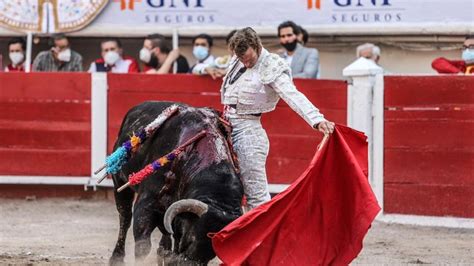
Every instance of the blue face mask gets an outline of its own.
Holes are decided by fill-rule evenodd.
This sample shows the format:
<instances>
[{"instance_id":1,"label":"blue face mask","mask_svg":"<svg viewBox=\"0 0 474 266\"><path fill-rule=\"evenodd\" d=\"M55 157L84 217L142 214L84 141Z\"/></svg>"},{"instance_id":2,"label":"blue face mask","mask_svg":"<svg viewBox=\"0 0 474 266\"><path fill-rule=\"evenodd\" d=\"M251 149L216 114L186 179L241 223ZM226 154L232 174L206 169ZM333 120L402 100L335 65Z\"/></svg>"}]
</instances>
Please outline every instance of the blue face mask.
<instances>
[{"instance_id":1,"label":"blue face mask","mask_svg":"<svg viewBox=\"0 0 474 266\"><path fill-rule=\"evenodd\" d=\"M209 51L210 50L206 47L200 46L194 46L193 51L193 55L200 61L201 61L208 57Z\"/></svg>"},{"instance_id":2,"label":"blue face mask","mask_svg":"<svg viewBox=\"0 0 474 266\"><path fill-rule=\"evenodd\" d=\"M462 53L462 58L467 64L471 64L474 63L474 49L464 49Z\"/></svg>"}]
</instances>

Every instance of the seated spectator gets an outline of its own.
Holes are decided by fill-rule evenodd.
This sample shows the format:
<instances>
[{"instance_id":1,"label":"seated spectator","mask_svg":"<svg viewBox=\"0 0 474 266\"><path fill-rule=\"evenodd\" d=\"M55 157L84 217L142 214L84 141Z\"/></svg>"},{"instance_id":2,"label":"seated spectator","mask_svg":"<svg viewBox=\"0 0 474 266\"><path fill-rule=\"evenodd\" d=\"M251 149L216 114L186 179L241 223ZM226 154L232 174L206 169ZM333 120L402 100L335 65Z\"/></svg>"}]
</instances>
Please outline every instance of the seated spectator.
<instances>
[{"instance_id":1,"label":"seated spectator","mask_svg":"<svg viewBox=\"0 0 474 266\"><path fill-rule=\"evenodd\" d=\"M177 73L189 73L189 65L185 57L180 54L179 49L172 49L171 43L161 34L153 34L146 37L144 41L143 47L140 51L139 57L141 61L145 63L145 67L144 71L149 74L167 74L173 72L173 65L176 61L177 65Z\"/></svg>"},{"instance_id":2,"label":"seated spectator","mask_svg":"<svg viewBox=\"0 0 474 266\"><path fill-rule=\"evenodd\" d=\"M455 74L474 74L474 35L470 35L472 36L467 36L464 42L462 50L462 60L449 60L445 58L441 57L436 59L432 62L432 68L436 70L438 73Z\"/></svg>"},{"instance_id":3,"label":"seated spectator","mask_svg":"<svg viewBox=\"0 0 474 266\"><path fill-rule=\"evenodd\" d=\"M9 56L11 63L6 66L5 68L5 72L24 72L25 70L25 59L26 43L24 39L22 38L13 38L8 42L8 46Z\"/></svg>"},{"instance_id":4,"label":"seated spectator","mask_svg":"<svg viewBox=\"0 0 474 266\"><path fill-rule=\"evenodd\" d=\"M302 44L304 46L306 45L309 40L309 35L308 33L303 27L299 26L300 28L300 32L297 36L298 42Z\"/></svg>"},{"instance_id":5,"label":"seated spectator","mask_svg":"<svg viewBox=\"0 0 474 266\"><path fill-rule=\"evenodd\" d=\"M138 73L139 71L138 64L134 58L127 56L123 56L123 52L122 45L119 39L107 39L101 42L101 55L102 57L96 60L90 65L89 72L100 72L123 73Z\"/></svg>"},{"instance_id":6,"label":"seated spectator","mask_svg":"<svg viewBox=\"0 0 474 266\"><path fill-rule=\"evenodd\" d=\"M33 63L33 71L54 72L58 71L63 72L74 72L83 71L82 60L82 56L75 51L71 50L69 41L67 37L63 34L57 34L52 37L53 43L53 47L49 50L40 52L35 59Z\"/></svg>"},{"instance_id":7,"label":"seated spectator","mask_svg":"<svg viewBox=\"0 0 474 266\"><path fill-rule=\"evenodd\" d=\"M206 69L214 64L215 57L211 54L211 50L213 45L213 40L211 36L207 34L200 34L194 37L192 42L193 44L193 55L197 60L196 64L191 67L191 73L199 75L203 75L208 74Z\"/></svg>"},{"instance_id":8,"label":"seated spectator","mask_svg":"<svg viewBox=\"0 0 474 266\"><path fill-rule=\"evenodd\" d=\"M379 63L381 52L379 47L371 43L364 43L366 44L359 45L356 50L356 54L357 58L363 57L372 61L379 65Z\"/></svg>"},{"instance_id":9,"label":"seated spectator","mask_svg":"<svg viewBox=\"0 0 474 266\"><path fill-rule=\"evenodd\" d=\"M317 78L319 67L319 58L318 51L313 48L305 48L302 44L298 43L297 36L300 32L300 27L291 21L282 22L278 27L278 33L280 44L286 49L281 56L286 59L291 68L293 78Z\"/></svg>"}]
</instances>

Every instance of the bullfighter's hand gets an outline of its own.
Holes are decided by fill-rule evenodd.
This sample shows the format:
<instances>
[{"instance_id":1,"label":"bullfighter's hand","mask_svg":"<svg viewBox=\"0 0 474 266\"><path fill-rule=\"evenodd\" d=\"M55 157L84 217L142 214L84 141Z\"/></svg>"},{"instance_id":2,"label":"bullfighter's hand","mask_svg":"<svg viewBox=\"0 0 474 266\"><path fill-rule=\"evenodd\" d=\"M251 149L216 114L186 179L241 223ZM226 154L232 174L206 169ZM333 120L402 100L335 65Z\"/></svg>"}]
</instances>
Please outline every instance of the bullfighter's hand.
<instances>
[{"instance_id":1,"label":"bullfighter's hand","mask_svg":"<svg viewBox=\"0 0 474 266\"><path fill-rule=\"evenodd\" d=\"M328 121L324 121L314 125L313 128L314 128L320 131L321 133L326 134L332 134L334 130L335 126L335 123L333 122Z\"/></svg>"}]
</instances>

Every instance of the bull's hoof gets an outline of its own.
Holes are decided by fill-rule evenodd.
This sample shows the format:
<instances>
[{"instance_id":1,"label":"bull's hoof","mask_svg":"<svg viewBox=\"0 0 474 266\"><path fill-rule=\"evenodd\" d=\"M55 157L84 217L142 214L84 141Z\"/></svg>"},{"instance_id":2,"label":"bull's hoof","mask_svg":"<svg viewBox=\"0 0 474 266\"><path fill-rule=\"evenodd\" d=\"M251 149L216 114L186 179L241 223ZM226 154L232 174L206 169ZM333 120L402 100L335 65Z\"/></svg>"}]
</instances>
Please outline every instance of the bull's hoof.
<instances>
[{"instance_id":1,"label":"bull's hoof","mask_svg":"<svg viewBox=\"0 0 474 266\"><path fill-rule=\"evenodd\" d=\"M124 258L120 256L112 256L109 260L109 265L112 266L120 266L125 265L124 260Z\"/></svg>"},{"instance_id":2,"label":"bull's hoof","mask_svg":"<svg viewBox=\"0 0 474 266\"><path fill-rule=\"evenodd\" d=\"M165 248L160 246L157 250L157 255L160 257L166 257L171 255L173 253L170 250L166 249Z\"/></svg>"},{"instance_id":3,"label":"bull's hoof","mask_svg":"<svg viewBox=\"0 0 474 266\"><path fill-rule=\"evenodd\" d=\"M174 254L174 253L168 250L160 250L160 247L158 250L158 265L177 266L202 266L207 264L191 260L182 256Z\"/></svg>"}]
</instances>

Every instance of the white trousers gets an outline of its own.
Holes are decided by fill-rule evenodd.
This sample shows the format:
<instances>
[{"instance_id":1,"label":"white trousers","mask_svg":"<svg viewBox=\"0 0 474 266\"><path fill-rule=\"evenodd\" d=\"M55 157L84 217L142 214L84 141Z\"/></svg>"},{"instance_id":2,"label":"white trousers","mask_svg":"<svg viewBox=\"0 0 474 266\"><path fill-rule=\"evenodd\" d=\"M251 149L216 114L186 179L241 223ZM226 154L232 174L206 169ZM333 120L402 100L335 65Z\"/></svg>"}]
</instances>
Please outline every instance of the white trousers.
<instances>
[{"instance_id":1,"label":"white trousers","mask_svg":"<svg viewBox=\"0 0 474 266\"><path fill-rule=\"evenodd\" d=\"M259 117L246 115L245 118L239 118L235 116L228 117L229 121L232 125L232 138L233 146L238 158L244 190L247 200L248 208L252 209L270 200L271 198L269 192L265 166L269 150L269 141L266 132L262 127Z\"/></svg>"}]
</instances>

